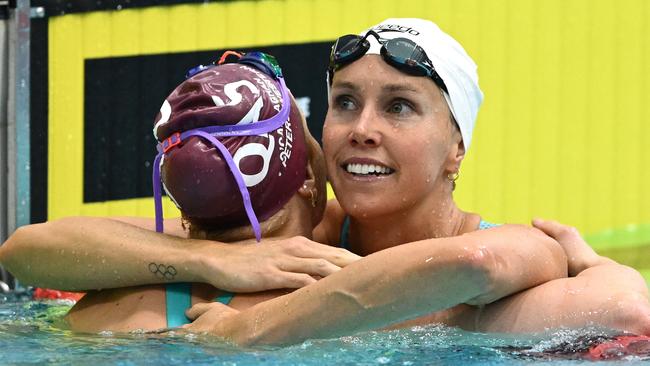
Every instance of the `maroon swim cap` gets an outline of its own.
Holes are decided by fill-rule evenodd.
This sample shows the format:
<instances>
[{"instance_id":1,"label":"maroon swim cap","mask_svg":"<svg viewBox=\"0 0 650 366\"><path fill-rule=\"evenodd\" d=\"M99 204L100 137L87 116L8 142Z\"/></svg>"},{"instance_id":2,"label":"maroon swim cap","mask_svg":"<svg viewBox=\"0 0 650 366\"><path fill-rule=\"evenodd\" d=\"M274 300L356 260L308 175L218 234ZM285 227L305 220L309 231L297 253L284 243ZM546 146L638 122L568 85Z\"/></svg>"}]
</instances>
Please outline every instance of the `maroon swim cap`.
<instances>
[{"instance_id":1,"label":"maroon swim cap","mask_svg":"<svg viewBox=\"0 0 650 366\"><path fill-rule=\"evenodd\" d=\"M172 135L201 127L252 124L275 116L282 107L281 85L276 80L254 67L242 64L225 64L202 71L180 84L166 99L155 120L154 134L160 143ZM220 229L242 226L249 224L240 190L234 177L220 151L203 137L191 136L168 150L160 162L163 186L169 197L191 222ZM217 138L228 150L239 169L250 194L253 209L260 222L269 218L287 203L306 179L307 153L302 118L297 106L291 101L290 117L280 128L265 134Z\"/></svg>"}]
</instances>

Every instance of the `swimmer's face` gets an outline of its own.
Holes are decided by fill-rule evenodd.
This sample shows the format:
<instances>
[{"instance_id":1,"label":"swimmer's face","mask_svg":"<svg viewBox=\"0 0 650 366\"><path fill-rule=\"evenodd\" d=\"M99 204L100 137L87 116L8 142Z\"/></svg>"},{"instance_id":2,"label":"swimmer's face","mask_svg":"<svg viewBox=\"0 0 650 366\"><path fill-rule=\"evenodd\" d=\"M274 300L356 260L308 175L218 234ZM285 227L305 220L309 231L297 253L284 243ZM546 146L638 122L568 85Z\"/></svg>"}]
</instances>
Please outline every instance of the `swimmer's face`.
<instances>
[{"instance_id":1,"label":"swimmer's face","mask_svg":"<svg viewBox=\"0 0 650 366\"><path fill-rule=\"evenodd\" d=\"M410 76L385 63L378 55L367 55L336 72L334 76L328 110L323 132L323 146L330 179L338 199L345 211L358 219L369 218L406 210L441 198L436 192L451 192L451 185L446 175L456 170L462 159L462 146L460 134L451 122L450 111L441 92L430 78Z\"/></svg>"}]
</instances>

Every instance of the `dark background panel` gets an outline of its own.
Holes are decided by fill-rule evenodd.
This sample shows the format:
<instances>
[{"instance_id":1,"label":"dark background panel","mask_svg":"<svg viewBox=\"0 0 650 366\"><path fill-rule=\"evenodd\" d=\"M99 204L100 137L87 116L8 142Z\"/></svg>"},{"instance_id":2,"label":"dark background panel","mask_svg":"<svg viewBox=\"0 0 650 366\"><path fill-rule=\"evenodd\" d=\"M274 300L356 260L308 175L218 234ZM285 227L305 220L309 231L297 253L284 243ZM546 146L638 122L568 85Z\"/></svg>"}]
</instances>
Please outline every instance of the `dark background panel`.
<instances>
[{"instance_id":1,"label":"dark background panel","mask_svg":"<svg viewBox=\"0 0 650 366\"><path fill-rule=\"evenodd\" d=\"M156 152L155 147L156 142L152 134L153 121L166 96L182 81L187 70L200 64L209 64L221 55L223 50L212 51L94 59L85 60L84 121L84 202L98 202L151 196L151 166ZM324 76L331 42L254 48L275 55L282 67L288 85L295 97L310 97L308 124L315 138L320 142L322 125L327 107L325 80Z\"/></svg>"},{"instance_id":2,"label":"dark background panel","mask_svg":"<svg viewBox=\"0 0 650 366\"><path fill-rule=\"evenodd\" d=\"M31 19L30 60L30 126L30 156L31 223L43 222L47 220L47 197L48 141L48 19Z\"/></svg>"},{"instance_id":3,"label":"dark background panel","mask_svg":"<svg viewBox=\"0 0 650 366\"><path fill-rule=\"evenodd\" d=\"M236 0L32 0L30 4L33 7L43 7L45 11L45 16L55 16L73 13L79 13L92 11L113 10L121 10L131 8L140 8L153 6L172 5L191 3L224 2Z\"/></svg>"}]
</instances>

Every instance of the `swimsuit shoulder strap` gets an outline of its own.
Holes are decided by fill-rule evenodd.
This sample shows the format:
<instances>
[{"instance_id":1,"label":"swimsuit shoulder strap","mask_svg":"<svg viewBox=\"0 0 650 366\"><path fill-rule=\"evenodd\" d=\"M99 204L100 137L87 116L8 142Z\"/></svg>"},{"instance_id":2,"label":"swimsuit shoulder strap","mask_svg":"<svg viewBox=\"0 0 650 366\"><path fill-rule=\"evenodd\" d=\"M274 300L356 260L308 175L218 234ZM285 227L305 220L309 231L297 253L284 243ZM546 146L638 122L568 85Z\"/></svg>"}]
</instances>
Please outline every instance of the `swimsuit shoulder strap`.
<instances>
[{"instance_id":1,"label":"swimsuit shoulder strap","mask_svg":"<svg viewBox=\"0 0 650 366\"><path fill-rule=\"evenodd\" d=\"M339 246L344 249L349 250L348 235L349 235L350 217L346 215L344 219L342 227L341 226L340 241Z\"/></svg>"},{"instance_id":2,"label":"swimsuit shoulder strap","mask_svg":"<svg viewBox=\"0 0 650 366\"><path fill-rule=\"evenodd\" d=\"M500 226L502 225L498 224L491 223L482 219L481 218L478 229L481 230L487 229Z\"/></svg>"},{"instance_id":3,"label":"swimsuit shoulder strap","mask_svg":"<svg viewBox=\"0 0 650 366\"><path fill-rule=\"evenodd\" d=\"M222 294L218 296L214 299L214 302L218 302L224 304L224 305L228 305L233 298L235 294L227 291L222 291Z\"/></svg>"},{"instance_id":4,"label":"swimsuit shoulder strap","mask_svg":"<svg viewBox=\"0 0 650 366\"><path fill-rule=\"evenodd\" d=\"M165 285L166 299L166 311L167 327L169 328L178 327L190 323L190 320L185 315L185 310L191 307L191 283L173 283Z\"/></svg>"},{"instance_id":5,"label":"swimsuit shoulder strap","mask_svg":"<svg viewBox=\"0 0 650 366\"><path fill-rule=\"evenodd\" d=\"M191 307L191 283L174 283L165 285L166 295L166 311L167 327L170 328L178 327L190 323L190 320L185 316L185 311ZM222 294L215 298L214 301L219 302L225 305L228 305L234 296L234 293L223 291Z\"/></svg>"}]
</instances>

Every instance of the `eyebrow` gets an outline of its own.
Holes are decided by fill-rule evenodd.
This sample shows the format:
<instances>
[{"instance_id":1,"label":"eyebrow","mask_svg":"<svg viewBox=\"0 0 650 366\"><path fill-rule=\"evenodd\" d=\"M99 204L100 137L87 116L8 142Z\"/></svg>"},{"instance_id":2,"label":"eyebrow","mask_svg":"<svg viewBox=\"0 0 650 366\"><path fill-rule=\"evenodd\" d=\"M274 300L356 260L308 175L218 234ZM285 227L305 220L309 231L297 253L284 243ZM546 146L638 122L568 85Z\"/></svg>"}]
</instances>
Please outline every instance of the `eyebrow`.
<instances>
[{"instance_id":1,"label":"eyebrow","mask_svg":"<svg viewBox=\"0 0 650 366\"><path fill-rule=\"evenodd\" d=\"M408 84L387 84L382 87L383 90L390 92L397 92L404 91L408 92L419 93L419 91L415 89L415 88Z\"/></svg>"},{"instance_id":2,"label":"eyebrow","mask_svg":"<svg viewBox=\"0 0 650 366\"><path fill-rule=\"evenodd\" d=\"M360 88L355 84L351 82L345 81L341 81L343 82L336 82L332 85L332 89L336 88L349 89L353 91L358 91Z\"/></svg>"},{"instance_id":3,"label":"eyebrow","mask_svg":"<svg viewBox=\"0 0 650 366\"><path fill-rule=\"evenodd\" d=\"M408 84L398 84L392 83L394 84L389 84L382 86L382 90L389 92L397 92L404 91L408 92L419 93L415 88ZM354 91L360 90L360 88L357 84L347 81L343 81L339 82L335 82L331 88L337 88L348 89Z\"/></svg>"}]
</instances>

